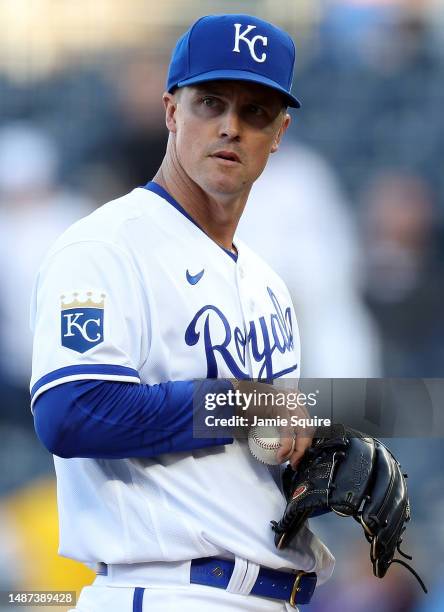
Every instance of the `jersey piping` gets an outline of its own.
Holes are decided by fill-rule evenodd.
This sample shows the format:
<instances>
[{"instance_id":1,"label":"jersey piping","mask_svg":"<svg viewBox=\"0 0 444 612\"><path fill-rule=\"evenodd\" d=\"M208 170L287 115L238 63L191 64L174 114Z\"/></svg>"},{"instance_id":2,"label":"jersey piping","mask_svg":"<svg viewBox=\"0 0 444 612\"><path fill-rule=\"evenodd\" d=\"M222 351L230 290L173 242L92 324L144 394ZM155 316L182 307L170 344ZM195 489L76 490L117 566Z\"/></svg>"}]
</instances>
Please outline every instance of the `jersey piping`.
<instances>
[{"instance_id":1,"label":"jersey piping","mask_svg":"<svg viewBox=\"0 0 444 612\"><path fill-rule=\"evenodd\" d=\"M99 364L84 364L80 365L72 365L57 369L41 377L33 386L31 390L31 408L32 408L38 396L45 391L64 382L76 380L85 380L90 379L140 383L140 378L138 372L131 368L117 365Z\"/></svg>"}]
</instances>

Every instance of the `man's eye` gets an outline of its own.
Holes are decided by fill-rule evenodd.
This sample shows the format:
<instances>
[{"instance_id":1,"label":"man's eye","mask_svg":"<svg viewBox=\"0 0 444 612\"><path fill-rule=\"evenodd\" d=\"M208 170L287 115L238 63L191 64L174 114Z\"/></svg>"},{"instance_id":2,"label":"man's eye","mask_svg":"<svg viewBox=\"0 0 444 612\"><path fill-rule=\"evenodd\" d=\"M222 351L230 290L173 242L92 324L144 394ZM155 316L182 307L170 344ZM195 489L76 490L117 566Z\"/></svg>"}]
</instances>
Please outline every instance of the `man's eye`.
<instances>
[{"instance_id":1,"label":"man's eye","mask_svg":"<svg viewBox=\"0 0 444 612\"><path fill-rule=\"evenodd\" d=\"M250 105L249 106L249 111L253 114L257 116L261 116L264 112L263 108L257 105L252 104Z\"/></svg>"},{"instance_id":2,"label":"man's eye","mask_svg":"<svg viewBox=\"0 0 444 612\"><path fill-rule=\"evenodd\" d=\"M212 97L207 96L202 99L203 106L204 105L208 107L214 107L216 104L216 99Z\"/></svg>"}]
</instances>

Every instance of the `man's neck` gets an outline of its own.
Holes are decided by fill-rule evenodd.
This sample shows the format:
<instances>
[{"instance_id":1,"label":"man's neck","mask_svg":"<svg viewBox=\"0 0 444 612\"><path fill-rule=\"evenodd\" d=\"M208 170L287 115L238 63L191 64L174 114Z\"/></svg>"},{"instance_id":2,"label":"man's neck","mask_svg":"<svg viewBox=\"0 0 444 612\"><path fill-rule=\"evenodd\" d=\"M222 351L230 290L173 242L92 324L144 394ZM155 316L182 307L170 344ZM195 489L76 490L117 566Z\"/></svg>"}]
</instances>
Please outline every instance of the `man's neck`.
<instances>
[{"instance_id":1,"label":"man's neck","mask_svg":"<svg viewBox=\"0 0 444 612\"><path fill-rule=\"evenodd\" d=\"M203 191L200 186L187 176L183 170L177 168L165 157L159 170L152 180L163 187L187 212L205 233L223 248L236 252L232 241L241 215L245 207L247 195L231 197L219 196L214 196Z\"/></svg>"}]
</instances>

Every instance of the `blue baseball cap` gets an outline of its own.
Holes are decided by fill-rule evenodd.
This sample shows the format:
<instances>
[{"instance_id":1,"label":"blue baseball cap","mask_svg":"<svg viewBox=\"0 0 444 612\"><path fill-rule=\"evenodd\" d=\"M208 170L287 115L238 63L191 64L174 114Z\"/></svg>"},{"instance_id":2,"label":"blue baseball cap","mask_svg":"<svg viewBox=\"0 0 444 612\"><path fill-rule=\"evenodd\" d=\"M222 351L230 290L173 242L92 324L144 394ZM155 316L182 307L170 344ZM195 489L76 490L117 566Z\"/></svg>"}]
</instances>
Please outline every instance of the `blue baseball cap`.
<instances>
[{"instance_id":1,"label":"blue baseball cap","mask_svg":"<svg viewBox=\"0 0 444 612\"><path fill-rule=\"evenodd\" d=\"M289 106L296 108L301 106L299 100L291 94L291 90L295 57L295 47L292 38L283 30L270 23L256 17L244 14L208 15L199 19L190 28L178 41L173 51L167 78L167 91L172 93L175 88L215 80L239 80L262 84L282 93Z\"/></svg>"}]
</instances>

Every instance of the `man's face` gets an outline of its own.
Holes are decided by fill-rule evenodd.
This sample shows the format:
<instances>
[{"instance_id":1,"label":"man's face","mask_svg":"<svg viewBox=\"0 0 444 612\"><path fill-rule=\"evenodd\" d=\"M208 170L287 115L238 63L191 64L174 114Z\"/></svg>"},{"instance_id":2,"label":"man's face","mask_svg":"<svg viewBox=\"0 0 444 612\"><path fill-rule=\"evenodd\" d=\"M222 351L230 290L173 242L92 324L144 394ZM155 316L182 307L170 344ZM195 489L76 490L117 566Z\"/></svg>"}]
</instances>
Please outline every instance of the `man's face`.
<instances>
[{"instance_id":1,"label":"man's face","mask_svg":"<svg viewBox=\"0 0 444 612\"><path fill-rule=\"evenodd\" d=\"M249 190L264 168L271 152L276 151L282 136L289 124L290 118L284 109L282 96L270 88L258 84L238 81L214 81L180 89L175 95L164 94L168 128L175 136L175 148L178 160L187 175L207 193L216 196L235 196Z\"/></svg>"}]
</instances>

